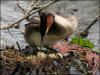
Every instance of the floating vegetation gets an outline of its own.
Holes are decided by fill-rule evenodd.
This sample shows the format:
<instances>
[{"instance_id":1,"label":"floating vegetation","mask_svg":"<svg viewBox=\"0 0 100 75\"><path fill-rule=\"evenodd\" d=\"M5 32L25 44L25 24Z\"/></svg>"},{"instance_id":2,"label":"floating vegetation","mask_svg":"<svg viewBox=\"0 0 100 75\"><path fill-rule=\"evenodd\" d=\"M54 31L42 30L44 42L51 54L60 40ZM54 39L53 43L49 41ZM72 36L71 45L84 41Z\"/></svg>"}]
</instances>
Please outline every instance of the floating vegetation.
<instances>
[{"instance_id":1,"label":"floating vegetation","mask_svg":"<svg viewBox=\"0 0 100 75\"><path fill-rule=\"evenodd\" d=\"M80 36L74 36L71 41L72 43L77 44L83 47L90 48L90 49L94 48L94 44L87 38L83 38Z\"/></svg>"}]
</instances>

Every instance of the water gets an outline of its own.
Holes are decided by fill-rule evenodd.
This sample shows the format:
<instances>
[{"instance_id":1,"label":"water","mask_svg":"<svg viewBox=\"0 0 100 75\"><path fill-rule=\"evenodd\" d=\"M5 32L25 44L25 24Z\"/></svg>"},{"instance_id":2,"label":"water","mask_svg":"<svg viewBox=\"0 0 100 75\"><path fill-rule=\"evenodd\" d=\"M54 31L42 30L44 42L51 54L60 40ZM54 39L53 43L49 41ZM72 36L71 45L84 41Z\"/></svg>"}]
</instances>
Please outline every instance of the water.
<instances>
[{"instance_id":1,"label":"water","mask_svg":"<svg viewBox=\"0 0 100 75\"><path fill-rule=\"evenodd\" d=\"M65 14L70 13L70 9L73 8L77 8L79 11L74 14L77 16L79 24L78 29L77 28L76 33L79 32L83 31L92 21L98 14L99 12L99 6L97 1L96 0L94 1L62 1L58 2L53 5L50 6L48 10L54 12L59 12L63 14L63 15L67 15ZM6 1L1 1L1 24L6 24L14 22L18 20L22 17L23 17L23 13L22 12L17 6L16 1L12 1L12 0L7 1L5 0ZM27 22L25 21L24 21L20 23L20 28L18 29L10 29L11 34L13 34L13 36L10 35L7 30L2 30L1 33L1 46L8 45L15 45L16 47L16 41L18 41L21 47L25 47L23 46L27 45L24 39L23 34L20 32L23 28L24 30L24 24ZM99 45L99 22L98 22L89 30L90 32L90 33L88 37L90 39L91 39L92 42L94 42L96 50L97 49L99 48L100 50ZM26 5L28 5L27 1L25 2L24 0L20 2L21 4L24 8L29 7ZM45 0L44 4L46 2Z\"/></svg>"}]
</instances>

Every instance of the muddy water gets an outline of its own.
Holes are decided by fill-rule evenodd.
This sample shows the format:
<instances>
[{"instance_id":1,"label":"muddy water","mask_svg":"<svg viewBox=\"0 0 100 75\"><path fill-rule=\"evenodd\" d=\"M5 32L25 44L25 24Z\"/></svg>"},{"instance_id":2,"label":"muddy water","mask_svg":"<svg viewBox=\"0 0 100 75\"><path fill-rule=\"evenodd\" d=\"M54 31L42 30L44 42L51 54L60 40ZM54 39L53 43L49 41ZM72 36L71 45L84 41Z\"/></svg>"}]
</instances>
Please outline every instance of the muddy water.
<instances>
[{"instance_id":1,"label":"muddy water","mask_svg":"<svg viewBox=\"0 0 100 75\"><path fill-rule=\"evenodd\" d=\"M78 28L76 32L76 33L84 30L92 21L99 13L98 2L96 0L94 1L62 1L58 2L53 5L49 7L49 10L53 12L58 12L62 14L66 15L66 14L71 12L70 9L73 8L77 8L79 11L74 14L77 16L79 24ZM17 7L16 2L17 1L8 0L10 1L5 0L3 1L1 1L1 24L6 24L14 22L21 18L23 15L22 11ZM24 24L27 22L25 21L24 21L20 23L20 29L10 29L10 31L12 35L9 34L7 30L2 30L1 33L1 46L8 45L15 45L16 47L16 41L18 41L21 47L25 47L23 46L27 44L26 43L24 39L23 34L20 32L23 28L24 30ZM97 22L90 30L89 29L90 33L88 37L90 39L92 40L90 41L93 41L95 45L95 48L99 48L99 22ZM27 7L28 1L26 3L24 0L20 2L21 4L24 8ZM46 3L46 2L47 1L43 2Z\"/></svg>"}]
</instances>

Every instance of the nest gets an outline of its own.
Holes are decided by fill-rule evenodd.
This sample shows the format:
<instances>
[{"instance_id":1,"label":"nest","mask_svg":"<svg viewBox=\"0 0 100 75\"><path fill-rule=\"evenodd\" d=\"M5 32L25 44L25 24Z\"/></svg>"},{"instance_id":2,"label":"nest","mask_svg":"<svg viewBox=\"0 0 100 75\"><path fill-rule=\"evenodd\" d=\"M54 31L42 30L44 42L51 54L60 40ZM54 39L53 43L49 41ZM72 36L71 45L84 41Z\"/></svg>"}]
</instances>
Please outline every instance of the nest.
<instances>
[{"instance_id":1,"label":"nest","mask_svg":"<svg viewBox=\"0 0 100 75\"><path fill-rule=\"evenodd\" d=\"M87 75L96 74L96 73L99 68L99 55L87 49L85 49L75 45L70 45L66 47L71 47L69 48L65 48L69 50L65 50L67 51L63 53L59 51L55 50L52 48L51 48L44 50L39 50L37 49L33 51L32 50L28 45L25 49L22 49L22 51L18 50L13 47L8 47L2 50L1 49L0 67L1 75L65 75L74 74L70 71L74 69L71 68L73 68L77 71L76 74L81 75ZM56 45L52 46L55 47L56 47ZM59 49L58 45L57 46ZM68 45L67 43L66 45Z\"/></svg>"}]
</instances>

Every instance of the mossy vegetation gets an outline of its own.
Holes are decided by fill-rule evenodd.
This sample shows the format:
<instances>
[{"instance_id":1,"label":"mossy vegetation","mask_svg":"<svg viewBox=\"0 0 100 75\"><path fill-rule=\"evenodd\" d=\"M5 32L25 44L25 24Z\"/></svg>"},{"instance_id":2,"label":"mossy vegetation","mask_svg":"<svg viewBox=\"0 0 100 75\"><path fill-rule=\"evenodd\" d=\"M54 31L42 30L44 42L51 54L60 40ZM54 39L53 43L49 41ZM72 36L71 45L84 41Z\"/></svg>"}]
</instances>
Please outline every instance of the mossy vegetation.
<instances>
[{"instance_id":1,"label":"mossy vegetation","mask_svg":"<svg viewBox=\"0 0 100 75\"><path fill-rule=\"evenodd\" d=\"M72 41L71 39L71 43L77 44L83 47L90 48L88 49L93 49L94 47L94 46L93 42L89 41L91 40L87 38L83 38L80 36L75 36L77 35L73 36Z\"/></svg>"}]
</instances>

